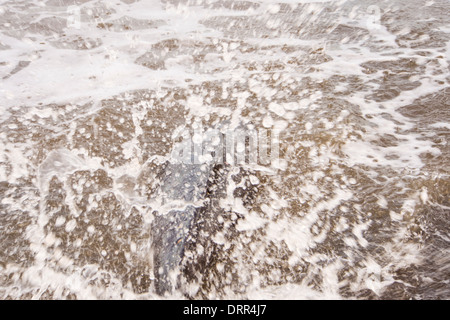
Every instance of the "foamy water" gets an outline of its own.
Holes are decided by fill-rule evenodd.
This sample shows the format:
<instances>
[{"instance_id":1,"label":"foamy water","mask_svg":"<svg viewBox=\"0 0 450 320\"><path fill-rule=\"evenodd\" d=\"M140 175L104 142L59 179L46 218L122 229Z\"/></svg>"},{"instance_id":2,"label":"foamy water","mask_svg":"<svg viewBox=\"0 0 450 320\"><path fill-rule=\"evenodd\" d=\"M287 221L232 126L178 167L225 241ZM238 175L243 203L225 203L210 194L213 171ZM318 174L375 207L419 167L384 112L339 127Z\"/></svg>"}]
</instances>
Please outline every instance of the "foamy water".
<instances>
[{"instance_id":1,"label":"foamy water","mask_svg":"<svg viewBox=\"0 0 450 320\"><path fill-rule=\"evenodd\" d=\"M157 191L162 164L174 154L170 153L186 132L194 133L191 139L202 142L201 131L225 124L230 132L244 125L277 138L278 156L270 162L230 163L206 198L210 205L182 260L186 268L178 288L165 299L448 299L450 268L449 99L450 1L418 1L186 1L127 0L115 1L50 0L46 1L0 1L0 299L162 299L156 293L152 241L155 216L169 210ZM170 207L186 205L172 202Z\"/></svg>"}]
</instances>

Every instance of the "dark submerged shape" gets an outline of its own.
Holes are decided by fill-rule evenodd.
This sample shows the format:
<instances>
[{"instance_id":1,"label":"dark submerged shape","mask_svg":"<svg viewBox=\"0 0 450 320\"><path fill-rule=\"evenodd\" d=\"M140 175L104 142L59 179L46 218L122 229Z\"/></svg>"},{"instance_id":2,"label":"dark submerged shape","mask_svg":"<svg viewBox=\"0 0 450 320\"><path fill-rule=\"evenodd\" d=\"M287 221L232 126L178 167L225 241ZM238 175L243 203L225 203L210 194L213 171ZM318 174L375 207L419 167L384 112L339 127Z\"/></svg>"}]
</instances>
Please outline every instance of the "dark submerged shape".
<instances>
[{"instance_id":1,"label":"dark submerged shape","mask_svg":"<svg viewBox=\"0 0 450 320\"><path fill-rule=\"evenodd\" d=\"M161 213L156 216L152 226L153 240L153 257L156 292L160 295L173 292L178 286L179 276L181 275L191 280L195 280L195 272L207 268L216 245L211 240L211 235L221 228L217 218L223 212L218 203L219 199L226 194L226 186L227 166L220 164L206 164L202 165L166 163L165 167L162 171L160 191L165 203L176 200L186 202L184 209L173 209L166 213ZM184 262L186 248L190 248L195 252L196 244L201 244L205 251L200 255L195 254Z\"/></svg>"},{"instance_id":2,"label":"dark submerged shape","mask_svg":"<svg viewBox=\"0 0 450 320\"><path fill-rule=\"evenodd\" d=\"M161 183L160 191L164 202L169 203L174 200L178 200L185 201L187 204L184 210L172 210L167 213L162 213L156 216L152 229L153 233L154 263L156 292L161 295L167 292L171 292L175 285L176 277L177 272L184 255L184 247L196 213L199 209L191 204L204 198L206 194L206 187L209 175L210 166L206 165L182 164L175 164L167 163L160 179ZM174 279L171 278L171 272L175 272Z\"/></svg>"},{"instance_id":3,"label":"dark submerged shape","mask_svg":"<svg viewBox=\"0 0 450 320\"><path fill-rule=\"evenodd\" d=\"M202 164L188 164L177 161L167 161L160 169L156 177L159 187L156 192L157 197L162 198L163 212L158 212L152 225L153 266L154 266L155 288L157 294L164 295L178 289L183 281L192 282L202 285L202 278L206 277L209 269L214 262L218 246L212 239L217 232L223 229L223 219L218 218L227 212L220 206L220 200L227 196L227 180L232 166L225 161L227 137L222 134L227 127L227 123L222 123L216 133L220 136L220 145L208 150L208 142L203 142L203 149L211 153L213 159ZM244 138L248 132L242 126L235 130L240 133L240 138ZM251 188L247 188L244 203L253 197Z\"/></svg>"}]
</instances>

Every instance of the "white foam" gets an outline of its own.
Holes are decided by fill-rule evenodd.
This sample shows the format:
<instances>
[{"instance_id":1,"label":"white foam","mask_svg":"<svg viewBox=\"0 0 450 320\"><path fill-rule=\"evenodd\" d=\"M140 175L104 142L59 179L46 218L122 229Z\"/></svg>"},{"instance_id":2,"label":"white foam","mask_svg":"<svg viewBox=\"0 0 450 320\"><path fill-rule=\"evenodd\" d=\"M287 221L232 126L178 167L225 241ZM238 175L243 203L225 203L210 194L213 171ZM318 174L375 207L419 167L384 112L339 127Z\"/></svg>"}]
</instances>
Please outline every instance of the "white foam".
<instances>
[{"instance_id":1,"label":"white foam","mask_svg":"<svg viewBox=\"0 0 450 320\"><path fill-rule=\"evenodd\" d=\"M367 234L371 229L370 212L362 212L353 203L359 201L362 179L358 176L347 177L344 168L356 171L371 167L364 174L375 178L384 168L420 170L426 165L423 154L440 155L440 149L422 132L414 131L415 123L396 110L412 103L418 98L441 90L447 86L449 42L443 48L427 48L425 56L411 46L424 44L432 39L426 34L403 48L397 38L411 33L413 28L405 26L394 34L383 24L377 24L365 3L355 6L350 1L260 1L247 10L209 9L206 4L171 3L152 0L125 4L88 1L80 5L82 16L80 28L65 27L57 32L29 32L17 38L1 33L0 38L0 108L2 120L17 119L8 123L0 134L0 181L17 184L34 173L41 203L38 210L30 204L23 204L12 196L2 198L1 203L11 211L27 209L35 222L24 233L36 260L23 271L22 287L35 287L34 298L48 288L55 290L57 298L63 298L62 288L67 288L79 298L133 298L140 297L111 273L112 286L106 287L89 282L103 271L98 265L80 266L62 250L50 251L60 240L44 228L51 218L43 206L50 179L55 175L64 182L76 170L104 170L115 181L111 190L126 208L133 206L140 209L147 224L153 220L150 210L184 209L187 204L181 201L162 205L162 199L148 199L136 190L126 193L117 179L125 175L134 183L143 171L141 138L158 119L145 119L152 106L146 102L131 107L134 130L132 138L121 145L125 164L113 168L81 147L74 149L74 135L87 129L79 128L79 118L67 120L67 146L42 155L43 159L36 168L34 153L40 146L26 136L23 143L14 143L10 135L35 120L43 127L65 134L65 124L58 124L61 113L48 104L69 105L64 109L69 113L88 101L94 114L102 99L108 99L121 93L138 89L155 90L158 97L174 88L187 89L187 100L180 100L188 113L188 121L192 126L218 117L230 120L230 129L236 128L244 122L261 123L264 128L294 133L294 142L287 145L286 159L273 160L271 168L251 164L243 168L268 175L272 188L255 175L249 177L250 184L263 190L257 203L252 209L233 193L238 186L230 179L220 206L228 212L238 231L243 234L263 234L255 244L250 243L254 264L263 259L276 264L264 250L270 244L289 249L288 263L291 268L304 260L312 264L303 283L261 287L263 276L252 270L253 265L243 266L239 278L243 282L252 279L245 293L238 295L225 288L225 297L267 299L340 299L339 289L347 283L339 281L338 274L348 263L357 280L350 285L353 290L370 289L378 295L392 282L392 265L405 266L420 262L418 246L403 242L408 236L407 219L432 200L431 191L424 187L407 198L401 197L402 207L395 212L387 195L377 193L375 206L389 211L388 219L399 228L397 233L383 245L389 253L389 263L382 263L369 254L358 257L370 249ZM370 99L370 94L379 89L384 69L369 74L360 65L369 61L395 61L402 58L412 59L426 71L409 77L409 81L422 83L418 88L403 91L394 99L378 102ZM136 59L151 51L154 44L167 39L179 39L181 47L164 59L164 66L156 70L135 63ZM82 226L71 216L77 213L70 188L81 192L87 181L79 181L67 188L70 215L56 217L55 226L70 233ZM337 8L328 32L309 38L294 32L304 21L314 27L327 11L323 8ZM342 239L346 258L313 252L335 233ZM56 2L54 7L42 5L33 9L33 22L52 17L67 18L67 9ZM238 262L245 253L242 237L229 241L224 233L217 233L212 241L228 249L235 245L234 257ZM230 105L214 105L207 86L195 91L191 88L208 81L217 81L222 89L215 98L230 99ZM124 18L142 20L144 24L124 30L108 25ZM92 46L86 50L76 50L61 45L79 37ZM306 283L319 272L323 280L319 292ZM375 142L385 135L394 136L396 144L386 147ZM445 119L440 119L428 129L446 130L450 128ZM291 23L289 14L301 4L308 4ZM275 280L283 277L279 267L266 270ZM88 209L99 208L96 195L89 195ZM0 269L0 274L19 273L12 264ZM209 48L204 56L195 56L195 40L200 48ZM91 15L98 10L111 12L96 21ZM204 20L225 23L223 27L204 26ZM240 20L255 24L255 31L238 25ZM202 289L195 283L184 289L194 294ZM242 30L243 36L231 39L228 31ZM10 75L19 62L30 62L24 68ZM130 252L139 253L139 245L130 240ZM91 224L87 228L88 234L95 235L100 231ZM171 136L175 140L184 128L182 124ZM300 209L290 208L293 200L300 202ZM202 135L194 135L194 143L203 142ZM307 62L317 54L323 61ZM174 292L172 298L183 298L182 292ZM101 248L100 254L106 258L110 252ZM24 16L21 22L25 26L31 22ZM440 32L449 32L449 28L441 25ZM298 59L298 64L287 63L292 58ZM339 75L342 83L330 80ZM15 4L1 1L5 8ZM116 225L114 230L123 230L123 225ZM145 298L156 298L151 291ZM259 36L265 27L268 35ZM339 24L345 34L336 31ZM362 267L352 265L357 259ZM275 69L266 69L272 62ZM219 271L228 269L219 265ZM386 13L393 7L389 3Z\"/></svg>"}]
</instances>

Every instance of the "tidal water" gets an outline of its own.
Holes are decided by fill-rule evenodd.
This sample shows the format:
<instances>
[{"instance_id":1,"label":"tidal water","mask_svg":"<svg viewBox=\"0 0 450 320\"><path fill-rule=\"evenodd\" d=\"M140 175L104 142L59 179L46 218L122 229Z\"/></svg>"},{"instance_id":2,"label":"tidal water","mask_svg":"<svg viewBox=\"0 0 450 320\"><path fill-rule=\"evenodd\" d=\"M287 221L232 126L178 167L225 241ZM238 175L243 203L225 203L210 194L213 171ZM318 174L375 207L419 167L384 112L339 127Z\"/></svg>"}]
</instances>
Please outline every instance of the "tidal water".
<instances>
[{"instance_id":1,"label":"tidal water","mask_svg":"<svg viewBox=\"0 0 450 320\"><path fill-rule=\"evenodd\" d=\"M183 139L202 145L205 130L225 125L230 133L243 126L260 134L258 148L251 149L251 138L233 146L238 150L252 150L241 163L225 156L222 167L211 172L207 192L193 206L204 207L185 246L178 272L174 274L175 288L163 298L178 299L450 299L450 64L450 0L227 1L219 0L90 0L0 1L0 299L163 299L155 286L159 275L154 259L158 221L172 207L182 208L186 203L165 202L161 193L161 174L167 174L164 163L174 157L173 149ZM190 179L166 192L193 192ZM261 156L264 141L271 141L268 160Z\"/></svg>"}]
</instances>

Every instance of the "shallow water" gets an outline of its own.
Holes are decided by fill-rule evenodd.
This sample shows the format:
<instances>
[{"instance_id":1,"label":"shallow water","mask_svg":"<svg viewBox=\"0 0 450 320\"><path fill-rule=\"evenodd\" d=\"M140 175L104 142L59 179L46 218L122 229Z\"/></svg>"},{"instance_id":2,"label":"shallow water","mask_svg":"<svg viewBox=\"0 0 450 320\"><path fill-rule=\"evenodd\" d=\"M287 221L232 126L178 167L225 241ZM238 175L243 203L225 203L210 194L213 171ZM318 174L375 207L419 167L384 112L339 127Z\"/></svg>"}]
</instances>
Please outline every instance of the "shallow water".
<instances>
[{"instance_id":1,"label":"shallow water","mask_svg":"<svg viewBox=\"0 0 450 320\"><path fill-rule=\"evenodd\" d=\"M231 163L211 181L206 198L207 208L198 218L194 238L187 244L179 286L168 299L450 299L450 259L449 100L450 0L423 1L212 1L92 1L88 0L2 1L0 7L0 299L161 299L156 293L152 241L156 216L165 212L158 190L158 174L184 132L198 132L226 122L230 131L244 125L269 134L278 144L279 155L273 159Z\"/></svg>"}]
</instances>

